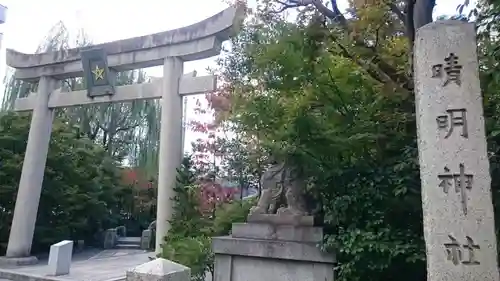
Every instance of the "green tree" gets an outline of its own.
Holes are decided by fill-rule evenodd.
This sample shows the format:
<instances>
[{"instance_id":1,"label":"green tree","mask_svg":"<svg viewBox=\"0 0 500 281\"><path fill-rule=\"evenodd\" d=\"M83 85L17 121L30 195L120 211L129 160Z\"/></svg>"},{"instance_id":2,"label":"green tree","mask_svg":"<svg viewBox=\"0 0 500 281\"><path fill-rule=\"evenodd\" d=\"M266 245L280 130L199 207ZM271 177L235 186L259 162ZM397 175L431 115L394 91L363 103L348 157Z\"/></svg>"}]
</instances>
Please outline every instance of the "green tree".
<instances>
[{"instance_id":1,"label":"green tree","mask_svg":"<svg viewBox=\"0 0 500 281\"><path fill-rule=\"evenodd\" d=\"M193 161L188 157L184 157L182 164L178 171L176 179L176 184L174 188L175 196L174 198L173 213L170 223L170 232L181 237L192 236L200 235L203 228L203 223L200 216L199 203L200 198L196 182L196 177L195 172L193 169Z\"/></svg>"},{"instance_id":2,"label":"green tree","mask_svg":"<svg viewBox=\"0 0 500 281\"><path fill-rule=\"evenodd\" d=\"M210 240L204 235L204 231L207 224L202 215L199 207L200 195L198 185L195 184L196 178L193 169L193 163L190 158L185 157L179 170L177 176L177 182L174 189L175 194L172 219L170 221L171 225L168 234L165 238L165 242L162 246L162 257L179 263L187 266L191 268L192 281L200 281L204 280L206 269L206 265L209 261L210 257Z\"/></svg>"},{"instance_id":3,"label":"green tree","mask_svg":"<svg viewBox=\"0 0 500 281\"><path fill-rule=\"evenodd\" d=\"M95 236L102 230L114 226L120 220L122 211L121 202L127 192L121 185L121 175L118 167L118 163L108 156L105 150L85 137L75 138L76 130L64 121L60 119L54 122L38 213L33 246L33 252L46 251L51 244L65 239L76 240L82 239L91 244L99 239ZM0 251L4 251L8 239L14 208L18 184L28 136L31 115L26 114L2 113L0 117L0 157L1 161L0 178L0 229Z\"/></svg>"},{"instance_id":4,"label":"green tree","mask_svg":"<svg viewBox=\"0 0 500 281\"><path fill-rule=\"evenodd\" d=\"M200 281L205 280L205 276L207 272L214 273L213 256L211 249L211 238L214 236L229 235L232 222L241 222L245 221L249 210L252 205L252 201L239 202L224 201L212 208L206 209L204 189L211 190L207 184L197 180L199 173L193 169L194 163L189 157L184 158L183 163L177 174L177 183L175 189L176 195L174 199L174 210L171 222L171 227L162 246L162 257L179 263L187 266L191 268L191 277L193 281ZM221 193L220 196L207 196L210 198L223 196Z\"/></svg>"},{"instance_id":5,"label":"green tree","mask_svg":"<svg viewBox=\"0 0 500 281\"><path fill-rule=\"evenodd\" d=\"M262 3L263 10L268 14L278 14L289 9L295 9L299 11L299 20L309 20L312 15L321 15L316 19L327 25L333 32L329 34L337 46L343 49L344 55L352 60L361 68L366 70L368 75L396 91L407 93L411 93L413 89L412 74L411 67L402 71L401 62L388 59L386 55L387 47L385 43L400 44L412 46L415 36L415 30L433 21L432 14L437 0L357 0L349 1L349 8L345 12L340 10L336 0L326 1L304 0L263 0L257 2ZM406 48L404 59L411 64L412 53L410 48Z\"/></svg>"},{"instance_id":6,"label":"green tree","mask_svg":"<svg viewBox=\"0 0 500 281\"><path fill-rule=\"evenodd\" d=\"M156 219L156 208L157 204L156 200L157 194L157 184L153 179L145 177L141 169L126 167L122 167L123 184L128 187L125 191L129 192L123 196L122 204L123 214L122 216L123 222L119 222L126 227L128 236L141 236L142 231L148 228L151 223Z\"/></svg>"}]
</instances>

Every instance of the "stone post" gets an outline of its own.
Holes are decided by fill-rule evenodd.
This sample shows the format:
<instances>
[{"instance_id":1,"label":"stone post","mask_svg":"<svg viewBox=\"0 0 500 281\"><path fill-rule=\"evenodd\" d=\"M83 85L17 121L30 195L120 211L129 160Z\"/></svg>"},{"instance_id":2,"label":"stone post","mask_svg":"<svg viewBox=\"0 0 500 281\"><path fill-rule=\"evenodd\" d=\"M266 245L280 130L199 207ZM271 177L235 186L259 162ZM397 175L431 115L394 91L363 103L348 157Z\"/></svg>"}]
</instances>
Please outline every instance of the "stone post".
<instances>
[{"instance_id":1,"label":"stone post","mask_svg":"<svg viewBox=\"0 0 500 281\"><path fill-rule=\"evenodd\" d=\"M125 281L191 281L191 272L190 268L180 264L161 258L158 258L151 261L140 265L132 269L128 270L127 269Z\"/></svg>"},{"instance_id":2,"label":"stone post","mask_svg":"<svg viewBox=\"0 0 500 281\"><path fill-rule=\"evenodd\" d=\"M477 45L474 24L458 21L439 21L424 26L417 31L415 46L415 74L416 106L424 227L427 258L428 281L447 280L499 280L499 276L493 207L491 198L489 166L487 151L481 93L478 75Z\"/></svg>"},{"instance_id":3,"label":"stone post","mask_svg":"<svg viewBox=\"0 0 500 281\"><path fill-rule=\"evenodd\" d=\"M53 115L53 110L48 108L49 95L55 88L57 81L50 77L42 76L39 82L37 94L37 103L33 111L31 123L19 187L6 255L9 258L20 258L29 257L31 248L43 180L52 127Z\"/></svg>"},{"instance_id":4,"label":"stone post","mask_svg":"<svg viewBox=\"0 0 500 281\"><path fill-rule=\"evenodd\" d=\"M161 252L161 244L170 227L169 221L172 215L172 204L171 200L174 196L173 188L176 180L176 169L180 166L182 159L182 99L179 93L179 85L180 79L183 73L183 61L175 57L165 58L163 70L163 84L161 104L161 127L159 157L159 175L158 184L157 207L156 239L155 250L157 254Z\"/></svg>"},{"instance_id":5,"label":"stone post","mask_svg":"<svg viewBox=\"0 0 500 281\"><path fill-rule=\"evenodd\" d=\"M49 275L56 276L63 275L67 275L70 273L70 269L72 260L73 246L74 242L69 240L65 240L52 245L51 244L48 263Z\"/></svg>"}]
</instances>

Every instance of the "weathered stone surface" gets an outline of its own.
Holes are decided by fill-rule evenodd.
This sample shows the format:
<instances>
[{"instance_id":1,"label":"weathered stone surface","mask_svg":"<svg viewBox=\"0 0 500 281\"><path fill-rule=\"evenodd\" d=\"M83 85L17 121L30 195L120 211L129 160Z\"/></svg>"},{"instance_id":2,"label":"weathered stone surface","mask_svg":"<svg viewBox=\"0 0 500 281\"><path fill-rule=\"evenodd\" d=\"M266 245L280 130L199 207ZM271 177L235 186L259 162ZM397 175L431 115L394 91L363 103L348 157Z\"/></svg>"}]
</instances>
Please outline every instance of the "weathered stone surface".
<instances>
[{"instance_id":1,"label":"weathered stone surface","mask_svg":"<svg viewBox=\"0 0 500 281\"><path fill-rule=\"evenodd\" d=\"M112 228L110 229L109 229L104 232L104 237L103 248L106 249L110 249L114 247L116 245L118 237L116 228Z\"/></svg>"},{"instance_id":2,"label":"weathered stone surface","mask_svg":"<svg viewBox=\"0 0 500 281\"><path fill-rule=\"evenodd\" d=\"M215 254L215 281L251 281L255 280L264 281L303 281L334 280L334 274L335 256L324 253L313 243L272 240L263 240L228 237L215 237L212 241L212 247Z\"/></svg>"},{"instance_id":3,"label":"weathered stone surface","mask_svg":"<svg viewBox=\"0 0 500 281\"><path fill-rule=\"evenodd\" d=\"M57 81L49 77L42 77L39 82L37 103L33 111L28 139L16 201L9 237L6 255L8 257L29 257L34 233L41 191L51 134L54 111L48 108L48 94L54 90Z\"/></svg>"},{"instance_id":4,"label":"weathered stone surface","mask_svg":"<svg viewBox=\"0 0 500 281\"><path fill-rule=\"evenodd\" d=\"M72 91L70 96L65 92L61 92L61 89L57 89L50 94L48 105L51 108L69 107L94 104L120 102L149 99L157 99L162 97L162 79L156 79L155 81L138 84L126 85L116 87L116 94L112 96L104 96L89 98L86 90ZM214 91L216 88L217 77L212 75L206 76L194 77L184 74L180 81L179 90L179 95L183 96L188 95L192 95ZM16 99L14 111L25 111L32 110L36 105L37 97L37 93L31 93L26 97Z\"/></svg>"},{"instance_id":5,"label":"weathered stone surface","mask_svg":"<svg viewBox=\"0 0 500 281\"><path fill-rule=\"evenodd\" d=\"M127 271L126 278L127 281L190 281L190 269L186 266L161 258L159 258L138 266L131 270Z\"/></svg>"},{"instance_id":6,"label":"weathered stone surface","mask_svg":"<svg viewBox=\"0 0 500 281\"><path fill-rule=\"evenodd\" d=\"M70 270L72 256L73 246L73 241L65 240L52 245L51 245L50 249L48 265L49 271L49 275L57 276L61 275L65 275L69 274Z\"/></svg>"},{"instance_id":7,"label":"weathered stone surface","mask_svg":"<svg viewBox=\"0 0 500 281\"><path fill-rule=\"evenodd\" d=\"M102 48L108 55L108 65L117 71L121 71L161 65L164 57L173 56L182 57L183 61L204 59L220 53L221 43L227 39L238 30L243 20L245 11L242 7L229 7L229 8L205 20L187 27L128 39L99 44L91 47ZM81 76L82 70L80 51L88 47L36 54L24 54L11 49L7 49L6 64L17 69L16 78L30 80L45 75L56 75L60 78L75 76Z\"/></svg>"},{"instance_id":8,"label":"weathered stone surface","mask_svg":"<svg viewBox=\"0 0 500 281\"><path fill-rule=\"evenodd\" d=\"M253 281L257 280L262 281L334 281L334 264L324 263L289 261L285 260L267 259L255 257L223 255L215 255L215 281Z\"/></svg>"},{"instance_id":9,"label":"weathered stone surface","mask_svg":"<svg viewBox=\"0 0 500 281\"><path fill-rule=\"evenodd\" d=\"M161 246L164 242L164 238L168 233L170 226L169 222L173 213L173 204L171 199L175 197L174 186L177 173L177 168L181 166L183 155L183 123L182 98L179 94L180 79L183 74L183 61L178 58L167 58L164 60L162 86L163 92L161 102L162 108L161 112L160 141L158 159L159 174L158 176L157 201L162 203L157 205L155 241L155 251L158 255L161 251Z\"/></svg>"},{"instance_id":10,"label":"weathered stone surface","mask_svg":"<svg viewBox=\"0 0 500 281\"><path fill-rule=\"evenodd\" d=\"M38 263L38 259L34 256L22 257L8 257L2 256L4 257L0 257L0 267L4 267L19 266L33 265Z\"/></svg>"},{"instance_id":11,"label":"weathered stone surface","mask_svg":"<svg viewBox=\"0 0 500 281\"><path fill-rule=\"evenodd\" d=\"M214 281L299 281L334 280L334 266L336 262L336 256L321 251L317 245L322 239L323 233L320 227L290 225L290 217L283 221L282 215L259 214L260 219L267 218L267 223L235 223L232 227L232 236L216 237L212 238L212 249L215 255L215 268ZM298 217L304 219L306 224L312 223L312 217Z\"/></svg>"},{"instance_id":12,"label":"weathered stone surface","mask_svg":"<svg viewBox=\"0 0 500 281\"><path fill-rule=\"evenodd\" d=\"M335 257L321 252L315 243L298 242L288 241L268 240L237 238L226 236L224 237L214 237L212 241L212 248L215 254L235 255L285 260L306 261L324 263L335 263Z\"/></svg>"},{"instance_id":13,"label":"weathered stone surface","mask_svg":"<svg viewBox=\"0 0 500 281\"><path fill-rule=\"evenodd\" d=\"M253 214L249 214L247 220L248 222L257 223L266 223L278 225L284 225L305 226L314 226L314 216L305 216L285 214L263 214L255 213Z\"/></svg>"},{"instance_id":14,"label":"weathered stone surface","mask_svg":"<svg viewBox=\"0 0 500 281\"><path fill-rule=\"evenodd\" d=\"M283 216L283 220L292 217L300 220L299 216L308 216L311 210L306 206L305 193L307 184L305 178L299 176L296 167L279 161L273 160L273 164L264 171L260 178L260 184L262 191L256 205L251 208L247 217L250 221L255 215L264 214L275 214Z\"/></svg>"},{"instance_id":15,"label":"weathered stone surface","mask_svg":"<svg viewBox=\"0 0 500 281\"><path fill-rule=\"evenodd\" d=\"M283 225L279 225L267 223L234 223L232 226L231 236L235 238L248 238L253 239L276 240L285 241L308 242L317 243L322 241L323 237L323 229L319 227Z\"/></svg>"},{"instance_id":16,"label":"weathered stone surface","mask_svg":"<svg viewBox=\"0 0 500 281\"><path fill-rule=\"evenodd\" d=\"M116 91L115 88L116 73L108 67L107 55L103 49L97 48L90 49L81 50L81 57L88 97L93 97L114 95Z\"/></svg>"},{"instance_id":17,"label":"weathered stone surface","mask_svg":"<svg viewBox=\"0 0 500 281\"><path fill-rule=\"evenodd\" d=\"M140 248L145 250L149 249L151 245L153 233L152 234L153 230L149 229L145 229L147 230L143 230L141 237L140 244Z\"/></svg>"},{"instance_id":18,"label":"weathered stone surface","mask_svg":"<svg viewBox=\"0 0 500 281\"><path fill-rule=\"evenodd\" d=\"M473 24L459 21L439 21L426 25L418 30L415 45L415 79L419 154L422 189L422 198L427 259L428 281L449 280L487 280L498 281L499 277L493 207L491 198L489 166L487 151L481 93L478 76L477 44L475 36L476 32Z\"/></svg>"}]
</instances>

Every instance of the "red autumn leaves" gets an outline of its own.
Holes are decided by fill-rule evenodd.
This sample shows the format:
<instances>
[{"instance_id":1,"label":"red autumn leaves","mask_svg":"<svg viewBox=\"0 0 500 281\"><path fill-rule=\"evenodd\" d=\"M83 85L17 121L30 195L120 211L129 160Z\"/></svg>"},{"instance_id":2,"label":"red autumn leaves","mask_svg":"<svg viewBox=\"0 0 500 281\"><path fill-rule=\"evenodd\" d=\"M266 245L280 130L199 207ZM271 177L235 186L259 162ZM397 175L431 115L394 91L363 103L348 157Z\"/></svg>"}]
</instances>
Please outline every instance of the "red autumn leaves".
<instances>
[{"instance_id":1,"label":"red autumn leaves","mask_svg":"<svg viewBox=\"0 0 500 281\"><path fill-rule=\"evenodd\" d=\"M195 114L201 117L195 119L208 120L208 122L193 120L188 123L190 130L201 135L193 144L192 148L194 165L198 172L205 173L216 169L216 158L224 157L221 148L221 138L217 136L221 131L216 121L218 113L227 112L231 106L228 92L223 87L219 91L211 93L205 95L206 101L204 104L198 99L194 109ZM197 182L199 195L198 193L200 209L201 213L212 213L218 205L232 200L238 189L232 188L225 188L213 180L203 179ZM145 177L138 168L123 168L122 176L124 184L128 185L141 190L156 188L156 183Z\"/></svg>"}]
</instances>

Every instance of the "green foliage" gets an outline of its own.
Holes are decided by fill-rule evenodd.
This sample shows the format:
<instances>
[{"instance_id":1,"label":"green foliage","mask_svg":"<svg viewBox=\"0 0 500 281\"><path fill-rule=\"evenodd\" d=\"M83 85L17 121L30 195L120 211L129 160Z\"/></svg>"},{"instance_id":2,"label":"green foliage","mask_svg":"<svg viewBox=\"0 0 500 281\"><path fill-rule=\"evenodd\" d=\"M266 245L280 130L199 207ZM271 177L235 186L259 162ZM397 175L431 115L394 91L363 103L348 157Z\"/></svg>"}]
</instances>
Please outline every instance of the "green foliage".
<instances>
[{"instance_id":1,"label":"green foliage","mask_svg":"<svg viewBox=\"0 0 500 281\"><path fill-rule=\"evenodd\" d=\"M74 240L83 239L89 243L96 240L95 236L100 230L115 226L121 216L121 200L128 191L120 186L121 177L115 161L107 155L104 150L87 139L78 137L78 133L64 121L59 120L54 122L41 196L33 244L33 251L46 251L51 244L66 239ZM20 178L30 123L30 115L7 113L0 115L0 240L0 252L4 251L8 237L13 214L19 178Z\"/></svg>"},{"instance_id":2,"label":"green foliage","mask_svg":"<svg viewBox=\"0 0 500 281\"><path fill-rule=\"evenodd\" d=\"M121 200L122 218L118 225L122 225L126 227L128 237L129 236L141 236L143 230L147 228L156 218L156 187L152 181L143 181L137 180L137 174L135 170L126 168L122 168L123 184L126 187L120 195Z\"/></svg>"},{"instance_id":3,"label":"green foliage","mask_svg":"<svg viewBox=\"0 0 500 281\"><path fill-rule=\"evenodd\" d=\"M216 208L214 216L208 216L201 210L200 197L200 191L201 185L195 184L195 174L192 169L193 163L189 158L185 158L181 167L178 171L177 178L177 184L175 188L176 194L174 202L174 212L171 221L171 227L162 247L161 257L165 258L184 265L191 268L191 277L193 281L203 281L207 272L213 273L213 254L211 250L211 237L216 236L229 235L232 222L244 222L251 206L254 204L253 200L242 201L226 203Z\"/></svg>"},{"instance_id":4,"label":"green foliage","mask_svg":"<svg viewBox=\"0 0 500 281\"><path fill-rule=\"evenodd\" d=\"M251 207L255 205L256 201L257 200L251 199L250 200L236 201L230 202L223 205L216 209L215 215L213 221L211 233L212 236L222 236L230 234L232 223L245 222L248 214Z\"/></svg>"},{"instance_id":5,"label":"green foliage","mask_svg":"<svg viewBox=\"0 0 500 281\"><path fill-rule=\"evenodd\" d=\"M182 160L182 164L177 173L177 182L174 188L175 196L174 198L173 213L170 223L171 226L168 237L178 236L181 237L196 236L200 235L203 228L203 221L200 216L199 203L199 193L198 187L195 183L196 180L194 172L192 169L193 163L190 158L186 157Z\"/></svg>"},{"instance_id":6,"label":"green foliage","mask_svg":"<svg viewBox=\"0 0 500 281\"><path fill-rule=\"evenodd\" d=\"M199 207L199 196L198 187L195 183L195 175L192 169L193 164L190 158L183 158L182 165L178 171L177 176L177 182L174 190L176 195L173 201L174 202L172 219L170 221L171 227L162 245L162 257L184 265L191 268L192 281L200 281L204 280L207 264L211 262L210 247L210 240L203 234L205 222L200 214Z\"/></svg>"},{"instance_id":7,"label":"green foliage","mask_svg":"<svg viewBox=\"0 0 500 281\"><path fill-rule=\"evenodd\" d=\"M205 274L213 262L213 255L211 251L211 238L206 236L202 235L200 236L193 236L169 238L162 247L162 257L187 266L191 268L191 281L205 281Z\"/></svg>"},{"instance_id":8,"label":"green foliage","mask_svg":"<svg viewBox=\"0 0 500 281\"><path fill-rule=\"evenodd\" d=\"M500 46L497 35L500 28L499 20L500 16L500 1L487 1L481 0L477 2L477 7L470 12L477 17L478 33L479 42L478 47L479 63L481 87L483 92L483 102L487 136L490 167L490 173L492 178L491 185L495 210L495 217L498 218L500 215L500 119L498 115L500 108L500 93L499 89L500 85ZM499 220L496 219L497 227L497 236L500 235Z\"/></svg>"},{"instance_id":9,"label":"green foliage","mask_svg":"<svg viewBox=\"0 0 500 281\"><path fill-rule=\"evenodd\" d=\"M228 121L234 124L237 133L254 135L274 155L295 164L311 179L310 194L319 199L323 207L327 233L323 247L327 251L335 251L339 261L338 280L395 280L403 274L410 280L421 280L425 278L425 254L423 246L421 209L413 97L393 92L393 88L381 84L350 58L334 39L335 31L311 18L303 23L291 23L274 18L270 20L263 17L260 22L248 24L239 36L233 39L232 52L220 61L222 74L232 85L231 99L233 103ZM393 50L386 50L385 55L389 56Z\"/></svg>"},{"instance_id":10,"label":"green foliage","mask_svg":"<svg viewBox=\"0 0 500 281\"><path fill-rule=\"evenodd\" d=\"M323 205L326 234L323 249L338 254L337 280L399 280L401 275L410 281L426 279L419 172L414 105L414 98L404 85L394 86L398 74L388 72L386 65L396 65L400 74L410 73L408 60L409 46L406 38L399 33L394 33L393 17L387 18L387 7L376 4L361 7L355 11L359 17L349 19L352 30L340 30L338 25L323 22L305 8L296 22L286 21L262 7L232 41L232 50L219 61L219 71L229 86L226 95L233 105L225 114L225 123L230 124L237 134L258 140L272 155L295 164L310 178L309 192ZM478 7L470 13L477 18L479 41L480 75L483 92L493 196L495 206L500 202L500 119L499 64L500 58L498 39L500 7L498 1L479 1ZM360 47L359 40L376 43L371 48ZM382 72L392 76L391 81L384 80ZM496 214L500 215L500 208L495 207Z\"/></svg>"}]
</instances>

